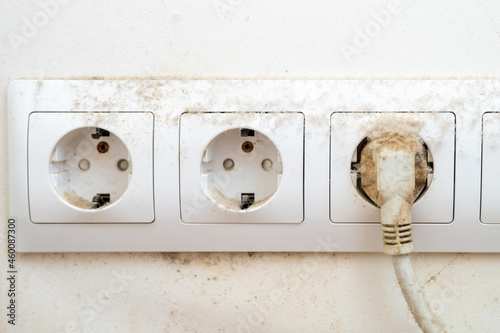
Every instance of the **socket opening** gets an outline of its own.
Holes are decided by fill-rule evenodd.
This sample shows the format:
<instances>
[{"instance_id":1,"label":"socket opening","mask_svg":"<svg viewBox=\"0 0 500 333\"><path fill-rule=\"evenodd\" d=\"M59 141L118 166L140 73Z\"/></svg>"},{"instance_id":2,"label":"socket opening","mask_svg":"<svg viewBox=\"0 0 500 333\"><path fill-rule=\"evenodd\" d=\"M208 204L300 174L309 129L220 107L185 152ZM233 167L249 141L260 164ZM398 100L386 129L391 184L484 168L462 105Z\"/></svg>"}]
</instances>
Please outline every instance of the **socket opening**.
<instances>
[{"instance_id":1,"label":"socket opening","mask_svg":"<svg viewBox=\"0 0 500 333\"><path fill-rule=\"evenodd\" d=\"M266 136L257 130L246 128L234 128L219 134L207 145L201 160L201 179L206 194L217 204L227 210L238 212L251 212L272 200L279 188L283 171L281 156L275 144Z\"/></svg>"},{"instance_id":2,"label":"socket opening","mask_svg":"<svg viewBox=\"0 0 500 333\"><path fill-rule=\"evenodd\" d=\"M108 130L95 127L86 127L73 130L62 137L55 146L49 160L49 175L53 185L60 198L65 202L76 208L88 210L98 210L109 206L118 201L127 189L132 175L131 158L127 148L120 138Z\"/></svg>"},{"instance_id":3,"label":"socket opening","mask_svg":"<svg viewBox=\"0 0 500 333\"><path fill-rule=\"evenodd\" d=\"M361 175L361 170L362 166L361 162L363 158L367 158L366 156L367 151L365 150L371 140L366 136L357 146L352 156L351 163L351 180L359 195L372 205L378 208L381 208L376 202L376 197L372 194L376 192L376 175L363 178ZM432 182L434 170L434 166L432 154L426 143L422 139L422 150L416 153L415 158L415 180L414 203L418 201L425 194Z\"/></svg>"}]
</instances>

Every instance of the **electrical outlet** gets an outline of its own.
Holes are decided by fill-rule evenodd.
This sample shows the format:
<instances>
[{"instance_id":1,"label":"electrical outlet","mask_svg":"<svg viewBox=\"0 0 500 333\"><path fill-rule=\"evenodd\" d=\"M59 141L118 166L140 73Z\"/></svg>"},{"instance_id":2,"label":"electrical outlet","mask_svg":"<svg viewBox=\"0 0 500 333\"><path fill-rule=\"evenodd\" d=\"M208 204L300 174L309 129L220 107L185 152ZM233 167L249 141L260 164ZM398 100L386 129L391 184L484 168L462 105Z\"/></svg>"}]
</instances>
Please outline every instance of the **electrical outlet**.
<instances>
[{"instance_id":1,"label":"electrical outlet","mask_svg":"<svg viewBox=\"0 0 500 333\"><path fill-rule=\"evenodd\" d=\"M481 222L491 224L500 224L500 206L498 203L498 191L500 184L499 170L500 160L500 113L496 112L488 112L483 115L482 124L483 128L482 135L483 139L482 146L482 161L481 198Z\"/></svg>"},{"instance_id":2,"label":"electrical outlet","mask_svg":"<svg viewBox=\"0 0 500 333\"><path fill-rule=\"evenodd\" d=\"M304 114L295 112L275 112L271 113L253 112L238 113L232 112L188 112L182 114L180 124L180 166L181 218L184 223L299 223L303 221L303 168Z\"/></svg>"},{"instance_id":3,"label":"electrical outlet","mask_svg":"<svg viewBox=\"0 0 500 333\"><path fill-rule=\"evenodd\" d=\"M385 123L390 124L396 132L399 126L404 126L408 124L417 128L417 132L428 149L428 156L431 162L432 173L422 188L422 194L413 205L412 213L414 223L449 223L453 221L454 210L455 148L455 115L451 112L413 112L409 113L393 112L334 112L331 117L331 157L330 218L332 222L341 223L380 222L380 215L379 208L368 198L364 195L360 185L360 180L356 178L354 170L355 166L358 162L363 144L372 131Z\"/></svg>"},{"instance_id":4,"label":"electrical outlet","mask_svg":"<svg viewBox=\"0 0 500 333\"><path fill-rule=\"evenodd\" d=\"M132 80L128 81L84 80L23 80L10 83L8 94L9 196L10 214L16 227L16 250L23 252L125 251L291 251L362 252L383 251L382 230L378 223L379 211L364 195L354 171L369 132L383 124L394 123L419 125L418 133L425 143L431 176L418 181L419 198L412 210L414 243L416 252L500 252L500 212L497 204L497 168L500 158L497 136L499 132L500 81L380 80L202 80L180 81Z\"/></svg>"},{"instance_id":5,"label":"electrical outlet","mask_svg":"<svg viewBox=\"0 0 500 333\"><path fill-rule=\"evenodd\" d=\"M29 209L31 221L35 223L151 223L154 219L153 190L153 114L141 112L136 113L70 112L32 112L29 117L28 142Z\"/></svg>"}]
</instances>

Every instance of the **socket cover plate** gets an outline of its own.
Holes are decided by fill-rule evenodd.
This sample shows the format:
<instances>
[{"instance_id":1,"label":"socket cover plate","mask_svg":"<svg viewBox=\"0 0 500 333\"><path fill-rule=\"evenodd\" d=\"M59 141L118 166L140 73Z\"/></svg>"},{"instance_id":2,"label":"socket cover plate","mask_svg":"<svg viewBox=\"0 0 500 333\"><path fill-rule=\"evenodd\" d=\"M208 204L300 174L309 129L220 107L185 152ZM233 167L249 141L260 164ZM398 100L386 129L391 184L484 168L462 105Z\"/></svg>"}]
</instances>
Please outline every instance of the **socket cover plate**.
<instances>
[{"instance_id":1,"label":"socket cover plate","mask_svg":"<svg viewBox=\"0 0 500 333\"><path fill-rule=\"evenodd\" d=\"M30 220L34 223L150 223L154 221L153 177L153 142L154 114L150 112L115 112L111 113L101 112L32 112L29 117L28 140L28 178ZM133 167L133 173L130 178L128 186L123 196L111 205L95 210L77 209L61 199L51 183L49 175L49 157L57 143L64 135L71 131L83 127L98 127L106 129L119 137L128 149Z\"/></svg>"},{"instance_id":2,"label":"socket cover plate","mask_svg":"<svg viewBox=\"0 0 500 333\"><path fill-rule=\"evenodd\" d=\"M304 114L295 112L273 113L251 112L242 113L228 112L188 112L182 114L180 124L180 146L179 151L180 168L181 220L186 223L301 223L303 219L303 172ZM281 156L283 167L282 178L277 191L271 199L256 210L251 212L240 211L236 212L220 209L217 204L206 195L200 180L200 161L205 149L212 139L223 132L237 128L244 128L257 129L276 145ZM224 183L229 181L221 179Z\"/></svg>"},{"instance_id":3,"label":"socket cover plate","mask_svg":"<svg viewBox=\"0 0 500 333\"><path fill-rule=\"evenodd\" d=\"M499 202L500 176L500 113L494 112L488 112L483 115L482 124L483 128L482 157L482 171L481 194L481 222L488 223L500 224L500 206Z\"/></svg>"},{"instance_id":4,"label":"socket cover plate","mask_svg":"<svg viewBox=\"0 0 500 333\"><path fill-rule=\"evenodd\" d=\"M330 210L330 220L337 223L380 222L380 209L368 203L357 192L351 181L350 173L351 161L354 149L375 127L386 122L388 127L406 123L417 124L418 134L427 145L434 159L433 180L425 195L415 202L412 208L412 223L449 223L453 221L455 152L455 115L451 112L414 112L410 113L390 112L334 112L331 117L331 170L330 197L331 201ZM335 191L339 188L346 189L343 191Z\"/></svg>"}]
</instances>

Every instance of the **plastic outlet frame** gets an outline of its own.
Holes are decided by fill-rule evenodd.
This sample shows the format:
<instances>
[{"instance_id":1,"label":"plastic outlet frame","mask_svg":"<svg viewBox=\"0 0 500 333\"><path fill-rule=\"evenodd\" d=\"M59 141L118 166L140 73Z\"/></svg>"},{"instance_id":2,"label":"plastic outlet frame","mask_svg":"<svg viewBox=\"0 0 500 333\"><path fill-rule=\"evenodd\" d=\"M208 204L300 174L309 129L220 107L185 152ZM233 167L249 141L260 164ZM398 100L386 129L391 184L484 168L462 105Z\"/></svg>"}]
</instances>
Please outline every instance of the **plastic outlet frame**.
<instances>
[{"instance_id":1,"label":"plastic outlet frame","mask_svg":"<svg viewBox=\"0 0 500 333\"><path fill-rule=\"evenodd\" d=\"M500 113L496 112L488 112L483 115L482 122L482 132L483 136L482 149L482 171L481 194L481 221L484 223L500 224L500 206L498 202L499 197L500 175L499 164L500 166Z\"/></svg>"},{"instance_id":2,"label":"plastic outlet frame","mask_svg":"<svg viewBox=\"0 0 500 333\"><path fill-rule=\"evenodd\" d=\"M181 115L180 126L180 197L181 220L186 223L301 223L304 218L303 202L304 178L304 114L299 112L275 112L271 113L255 112L186 112ZM203 175L200 170L202 156L206 156L206 149L212 140L228 131L242 129L247 132L254 131L267 137L277 149L282 159L271 163L282 165L281 180L274 193L255 209L251 206L246 209L235 210L225 207L224 201L230 201L221 194L218 203L205 189L200 178L216 173L214 182L220 183L216 193L226 189L230 192L243 193L248 192L258 196L260 190L256 180L244 180L248 177L259 177L258 169L262 169L262 161L274 155L269 152L258 152L259 145L264 143L262 139L252 139L256 136L246 136L238 139L231 137L227 139L226 152L216 152L222 156L210 156L208 160L222 164L223 159L235 159L236 165L230 170L217 172L214 165ZM253 142L252 152L244 153L241 147L243 142ZM269 172L262 170L261 177L265 177ZM264 182L273 181L264 178Z\"/></svg>"},{"instance_id":3,"label":"plastic outlet frame","mask_svg":"<svg viewBox=\"0 0 500 333\"><path fill-rule=\"evenodd\" d=\"M414 215L419 218L413 229L416 252L500 252L500 215L494 202L498 194L496 165L500 155L496 142L500 140L500 129L495 126L500 103L500 81L392 80L383 81L283 80L158 81L148 80L113 81L91 80L68 81L56 80L22 80L11 82L8 92L9 186L10 214L16 221L17 251L26 252L125 251L356 251L361 252L382 251L382 234L380 226L364 213L358 217L355 202L361 203L349 177L349 165L345 166L346 174L337 169L355 149L361 134L351 118L362 113L372 116L398 114L408 115L425 114L424 123L429 129L428 143L434 158L435 178L424 198L435 208L425 209L415 206ZM203 151L214 137L229 128L246 126L263 133L275 144L283 159L283 178L275 197L257 210L238 213L213 205L188 224L182 217L183 191L194 189L202 194L201 164ZM108 120L108 124L130 151L133 171L131 180L151 187L128 187L120 200L107 208L108 216L72 208L57 198L49 179L47 162L54 144L82 120L68 126L62 123L76 115L85 115L86 126L99 127L99 115L104 114L131 119L124 122ZM29 117L34 113L63 116L41 127L60 133L41 145L51 149L30 148L28 138L36 132ZM210 123L202 121L187 129L184 117L188 114L215 112L232 115L237 120L234 124L219 116L220 127L212 128ZM285 122L241 122L245 115L253 113L277 119L280 115L291 118L296 129L287 138L279 137ZM52 197L58 205L42 219L37 217L40 210L32 200L37 194L43 199ZM119 203L135 196L136 191L143 193L154 209L154 220L150 220L152 209L139 209L130 201L116 209ZM137 147L145 147L140 138L147 138L150 160L138 174ZM353 213L351 220L337 219L337 213L345 214L349 210ZM289 172L289 158L294 159L297 170ZM32 183L40 182L40 193L33 193ZM330 201L343 196L346 200L338 206ZM347 116L341 124L335 120L341 112ZM290 202L278 205L278 195ZM285 176L293 185L284 189ZM148 115L132 121L132 114ZM150 223L130 223L133 215L137 221ZM35 221L44 223L33 223L30 212L35 214ZM183 143L188 142L193 149L186 149ZM440 119L426 118L433 113ZM273 210L257 217L265 209ZM450 190L452 176L455 190ZM255 216L245 221L241 216ZM29 161L35 156L40 162Z\"/></svg>"},{"instance_id":4,"label":"plastic outlet frame","mask_svg":"<svg viewBox=\"0 0 500 333\"><path fill-rule=\"evenodd\" d=\"M153 142L154 114L150 112L91 112L32 112L29 117L28 140L28 189L30 220L34 223L152 223L154 219L153 162ZM104 128L119 138L128 150L132 172L128 177L128 184L123 194L117 201L98 209L85 209L71 204L72 201L91 201L94 194L107 193L113 195L111 188L119 180L115 177L120 174L117 166L118 158L112 155L116 145L109 141L109 137L91 138L77 142L73 142L65 150L69 150L61 163L65 165L57 170L59 174L69 173L68 169L78 169L77 161L71 163L71 157L82 154L86 156L100 155L101 159L106 159L108 155L110 160L95 166L90 162L90 169L101 168L96 172L106 175L93 183L88 178L68 180L74 182L80 180L79 187L94 186L96 191L89 190L88 197L79 197L68 191L56 192L51 180L49 166L54 164L50 157L59 140L71 131L88 127ZM103 153L97 152L97 143L109 143L109 152ZM85 175L91 170L74 172Z\"/></svg>"},{"instance_id":5,"label":"plastic outlet frame","mask_svg":"<svg viewBox=\"0 0 500 333\"><path fill-rule=\"evenodd\" d=\"M427 191L412 207L412 213L413 223L452 223L454 216L455 166L455 114L451 112L413 112L409 113L395 112L336 112L331 115L331 125L330 160L331 164L330 203L330 218L333 223L357 223L362 222L380 223L380 213L378 208L370 204L358 194L352 183L350 175L351 160L355 147L365 138L380 124L385 122L389 124L402 124L406 123L417 124L419 136L427 145L432 155L434 167L432 181ZM342 187L345 191L335 191Z\"/></svg>"}]
</instances>

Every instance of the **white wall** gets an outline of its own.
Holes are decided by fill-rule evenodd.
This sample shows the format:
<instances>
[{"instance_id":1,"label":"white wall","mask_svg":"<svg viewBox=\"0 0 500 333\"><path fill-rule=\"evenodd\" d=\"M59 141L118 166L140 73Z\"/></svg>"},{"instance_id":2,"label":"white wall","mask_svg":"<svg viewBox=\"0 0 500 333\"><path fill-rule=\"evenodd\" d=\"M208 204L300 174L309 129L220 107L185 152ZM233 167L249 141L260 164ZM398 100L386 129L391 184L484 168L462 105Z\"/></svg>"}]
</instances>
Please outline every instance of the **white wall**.
<instances>
[{"instance_id":1,"label":"white wall","mask_svg":"<svg viewBox=\"0 0 500 333\"><path fill-rule=\"evenodd\" d=\"M389 0L363 1L224 0L134 1L3 0L0 4L0 154L1 158L0 191L1 221L8 221L6 86L10 80L24 78L180 78L500 78L500 2L494 0L468 1L401 1L391 4ZM0 311L0 331L36 332L173 332L418 332L397 285L389 258L379 254L355 254L223 253L202 253L98 254L18 254L18 317L16 330L6 325L5 306ZM429 254L414 256L417 274L425 294L453 332L500 330L500 256L493 254ZM0 255L2 277L7 269L7 258L3 244ZM394 12L378 25L374 16L388 10ZM6 280L1 278L1 305L6 303ZM358 31L367 29L370 36L363 37ZM119 284L116 274L128 277Z\"/></svg>"}]
</instances>

